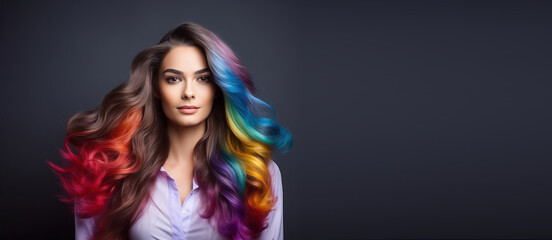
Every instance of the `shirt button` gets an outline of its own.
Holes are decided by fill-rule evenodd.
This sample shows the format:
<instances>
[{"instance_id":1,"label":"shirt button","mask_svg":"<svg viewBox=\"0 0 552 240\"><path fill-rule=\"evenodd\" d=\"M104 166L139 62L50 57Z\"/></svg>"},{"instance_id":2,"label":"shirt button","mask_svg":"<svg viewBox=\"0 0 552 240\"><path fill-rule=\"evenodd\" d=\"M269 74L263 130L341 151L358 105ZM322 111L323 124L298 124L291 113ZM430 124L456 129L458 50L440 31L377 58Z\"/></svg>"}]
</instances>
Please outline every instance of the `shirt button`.
<instances>
[{"instance_id":1,"label":"shirt button","mask_svg":"<svg viewBox=\"0 0 552 240\"><path fill-rule=\"evenodd\" d=\"M182 214L185 215L187 214L187 210L182 210Z\"/></svg>"}]
</instances>

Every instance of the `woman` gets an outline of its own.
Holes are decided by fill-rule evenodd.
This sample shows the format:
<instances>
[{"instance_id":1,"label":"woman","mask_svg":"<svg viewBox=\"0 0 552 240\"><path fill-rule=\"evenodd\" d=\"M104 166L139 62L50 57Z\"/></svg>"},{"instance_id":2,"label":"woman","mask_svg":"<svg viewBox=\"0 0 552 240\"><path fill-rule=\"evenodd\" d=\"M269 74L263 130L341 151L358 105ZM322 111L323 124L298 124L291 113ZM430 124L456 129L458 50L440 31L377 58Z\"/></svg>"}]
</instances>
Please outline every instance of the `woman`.
<instances>
[{"instance_id":1,"label":"woman","mask_svg":"<svg viewBox=\"0 0 552 240\"><path fill-rule=\"evenodd\" d=\"M229 47L210 31L196 24L184 23L167 33L158 44L139 53L132 62L130 79L106 95L98 109L80 112L71 118L68 124L63 157L72 163L64 167L51 165L58 174L69 196L66 200L75 206L77 239L218 239L222 238L241 239L283 239L283 232L281 175L277 166L271 159L272 150L289 150L292 142L290 133L275 122L273 108L253 95L254 87L249 74ZM69 147L69 142L78 150L73 153Z\"/></svg>"}]
</instances>

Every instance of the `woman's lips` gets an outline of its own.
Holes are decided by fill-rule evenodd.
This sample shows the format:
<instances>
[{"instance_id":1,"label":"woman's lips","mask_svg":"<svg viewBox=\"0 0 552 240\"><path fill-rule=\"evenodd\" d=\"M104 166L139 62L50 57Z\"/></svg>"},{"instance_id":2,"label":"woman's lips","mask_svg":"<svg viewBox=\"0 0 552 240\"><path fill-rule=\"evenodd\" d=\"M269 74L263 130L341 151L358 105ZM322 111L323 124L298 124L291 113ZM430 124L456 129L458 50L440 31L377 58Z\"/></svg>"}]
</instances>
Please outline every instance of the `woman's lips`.
<instances>
[{"instance_id":1,"label":"woman's lips","mask_svg":"<svg viewBox=\"0 0 552 240\"><path fill-rule=\"evenodd\" d=\"M198 111L199 107L191 105L186 105L178 107L178 110L182 113L186 114L190 114L194 113Z\"/></svg>"}]
</instances>

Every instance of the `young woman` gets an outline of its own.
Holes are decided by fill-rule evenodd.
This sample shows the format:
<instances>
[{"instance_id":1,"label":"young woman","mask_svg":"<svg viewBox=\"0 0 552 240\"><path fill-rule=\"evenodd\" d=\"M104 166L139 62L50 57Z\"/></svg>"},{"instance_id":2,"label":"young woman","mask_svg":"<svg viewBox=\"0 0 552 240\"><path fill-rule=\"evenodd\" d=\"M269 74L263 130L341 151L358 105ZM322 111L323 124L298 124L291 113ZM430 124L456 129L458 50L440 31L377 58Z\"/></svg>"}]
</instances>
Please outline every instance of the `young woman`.
<instances>
[{"instance_id":1,"label":"young woman","mask_svg":"<svg viewBox=\"0 0 552 240\"><path fill-rule=\"evenodd\" d=\"M99 108L78 113L69 120L63 156L70 164L62 167L51 164L69 195L65 200L75 205L76 239L283 239L282 184L279 169L270 157L274 150L288 151L292 142L290 133L274 121L274 111L272 107L254 96L254 87L249 74L229 47L210 31L196 24L184 23L167 33L158 44L139 53L132 62L130 78L105 96ZM70 149L69 143L75 148L74 152Z\"/></svg>"}]
</instances>

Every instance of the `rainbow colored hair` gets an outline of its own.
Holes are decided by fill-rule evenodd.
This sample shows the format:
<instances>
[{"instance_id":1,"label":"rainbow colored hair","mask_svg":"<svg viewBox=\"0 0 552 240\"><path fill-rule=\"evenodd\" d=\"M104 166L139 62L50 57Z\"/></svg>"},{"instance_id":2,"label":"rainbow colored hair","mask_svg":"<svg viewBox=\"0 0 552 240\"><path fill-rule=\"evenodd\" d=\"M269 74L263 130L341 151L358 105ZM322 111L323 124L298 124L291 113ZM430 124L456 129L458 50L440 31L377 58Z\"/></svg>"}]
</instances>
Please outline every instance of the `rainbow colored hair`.
<instances>
[{"instance_id":1,"label":"rainbow colored hair","mask_svg":"<svg viewBox=\"0 0 552 240\"><path fill-rule=\"evenodd\" d=\"M268 104L252 95L254 88L248 73L231 50L217 37L213 35L209 37L215 46L206 45L206 54L211 70L215 77L215 82L223 92L226 118L228 126L221 153L212 155L211 163L216 171L220 186L214 189L221 189L219 193L229 200L230 208L218 208L223 212L216 215L217 219L218 230L224 235L238 239L254 237L266 227L265 220L275 202L271 189L271 177L267 165L274 148L286 152L292 145L291 134L275 122L275 110ZM221 201L214 191L207 191L206 196L214 201ZM230 221L221 216L232 216Z\"/></svg>"}]
</instances>

